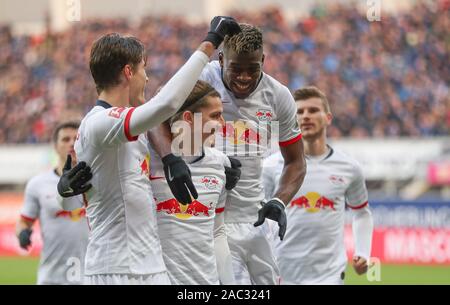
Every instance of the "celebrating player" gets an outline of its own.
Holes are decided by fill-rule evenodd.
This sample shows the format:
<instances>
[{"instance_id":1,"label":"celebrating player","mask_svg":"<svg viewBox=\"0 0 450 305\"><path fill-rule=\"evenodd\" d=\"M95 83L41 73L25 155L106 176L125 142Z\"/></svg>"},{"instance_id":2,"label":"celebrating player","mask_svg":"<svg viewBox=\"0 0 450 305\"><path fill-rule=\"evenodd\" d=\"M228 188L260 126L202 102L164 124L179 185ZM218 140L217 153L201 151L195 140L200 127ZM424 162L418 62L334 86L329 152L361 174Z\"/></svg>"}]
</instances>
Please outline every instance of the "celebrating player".
<instances>
[{"instance_id":1,"label":"celebrating player","mask_svg":"<svg viewBox=\"0 0 450 305\"><path fill-rule=\"evenodd\" d=\"M247 24L240 24L241 32L233 36L225 37L223 52L219 54L219 61L213 61L206 66L200 78L209 83L220 93L224 110L224 117L227 122L223 134L216 139L216 147L230 156L235 156L242 164L242 176L236 186L227 196L225 219L228 240L232 254L234 274L238 284L277 284L279 280L279 271L269 243L262 228L255 228L263 223L266 217L279 223L279 236L282 240L286 229L285 204L290 201L301 185L305 172L305 165L301 135L296 118L295 103L288 89L273 78L261 71L264 61L262 33L258 28ZM284 160L283 172L276 192L260 210L264 194L261 178L263 156L272 137L272 129L275 125L279 122L279 142ZM153 145L160 156L170 155L171 140L169 136L162 139L161 134L167 133L166 125L152 132L152 137L157 145Z\"/></svg>"},{"instance_id":2,"label":"celebrating player","mask_svg":"<svg viewBox=\"0 0 450 305\"><path fill-rule=\"evenodd\" d=\"M225 203L227 192L233 185L227 185L225 167L233 169L227 156L215 149L208 146L208 139L212 138L216 129L221 129L224 123L222 115L223 109L219 93L207 83L199 80L188 98L177 114L170 119L170 125L180 127L180 131L176 137L182 147L180 151L192 174L192 180L198 192L198 199L188 206L180 204L174 197L164 176L163 165L158 155L152 150L150 161L151 184L157 207L158 227L164 259L172 284L187 285L235 284L233 273L231 256L225 231L224 218ZM195 124L200 126L201 136L197 146L195 130ZM146 168L145 160L143 168Z\"/></svg>"},{"instance_id":3,"label":"celebrating player","mask_svg":"<svg viewBox=\"0 0 450 305\"><path fill-rule=\"evenodd\" d=\"M93 174L92 187L86 194L88 219L91 227L91 232L86 257L85 280L86 284L166 284L170 283L162 257L161 248L156 226L156 209L151 190L150 181L140 165L149 157L148 142L143 133L175 114L190 93L209 58L222 41L225 35L236 33L240 29L232 18L224 17L216 17L212 20L210 31L195 53L156 96L144 105L144 88L148 79L145 72L145 52L143 44L137 38L111 34L105 35L96 41L91 49L90 68L100 96L96 105L84 118L79 129L79 136L75 144L75 150L79 159L90 165ZM198 197L189 178L178 191L188 194L181 203L189 203L191 196Z\"/></svg>"},{"instance_id":4,"label":"celebrating player","mask_svg":"<svg viewBox=\"0 0 450 305\"><path fill-rule=\"evenodd\" d=\"M56 168L32 178L27 184L25 191L25 197L20 219L17 224L17 234L21 248L28 249L31 245L31 238L32 230L35 220L39 219L43 242L43 248L41 254L37 284L81 284L83 280L84 258L88 240L88 226L85 215L85 209L81 207L70 212L62 210L58 204L56 186L63 171L64 161L69 153L72 157L69 161L76 163L74 144L79 124L75 122L67 122L57 126L53 134L54 146L58 156L58 164ZM76 196L74 200L83 200ZM92 177L86 175L88 179Z\"/></svg>"},{"instance_id":5,"label":"celebrating player","mask_svg":"<svg viewBox=\"0 0 450 305\"><path fill-rule=\"evenodd\" d=\"M326 130L333 118L326 95L315 87L308 87L295 91L294 96L297 106L298 119L302 132L308 171L302 186L289 204L287 210L288 227L285 240L281 242L275 241L275 251L283 283L288 284L343 284L347 259L344 242L344 208L349 207L354 211L353 224L353 233L356 249L352 263L356 272L361 275L367 271L371 248L373 221L368 205L368 196L361 168L354 159L327 145ZM266 197L270 199L282 174L283 160L281 154L276 153L265 160L263 174Z\"/></svg>"}]
</instances>

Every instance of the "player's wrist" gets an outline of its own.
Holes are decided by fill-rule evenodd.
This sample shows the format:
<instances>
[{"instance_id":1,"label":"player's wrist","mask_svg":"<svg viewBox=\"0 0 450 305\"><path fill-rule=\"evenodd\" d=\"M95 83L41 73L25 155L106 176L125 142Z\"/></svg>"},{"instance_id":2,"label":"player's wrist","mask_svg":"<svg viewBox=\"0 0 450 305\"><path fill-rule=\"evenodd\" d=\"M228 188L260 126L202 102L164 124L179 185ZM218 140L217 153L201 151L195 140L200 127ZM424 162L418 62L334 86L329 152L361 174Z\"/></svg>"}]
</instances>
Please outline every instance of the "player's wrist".
<instances>
[{"instance_id":1,"label":"player's wrist","mask_svg":"<svg viewBox=\"0 0 450 305\"><path fill-rule=\"evenodd\" d=\"M183 159L182 158L173 154L174 153L169 153L161 159L162 163L166 165L172 164L176 162L178 162Z\"/></svg>"},{"instance_id":2,"label":"player's wrist","mask_svg":"<svg viewBox=\"0 0 450 305\"><path fill-rule=\"evenodd\" d=\"M284 210L286 206L284 202L281 199L277 197L273 197L270 201L272 201L278 205Z\"/></svg>"},{"instance_id":3,"label":"player's wrist","mask_svg":"<svg viewBox=\"0 0 450 305\"><path fill-rule=\"evenodd\" d=\"M209 31L206 36L203 42L207 42L211 44L216 50L224 40L224 37L219 34L215 32Z\"/></svg>"}]
</instances>

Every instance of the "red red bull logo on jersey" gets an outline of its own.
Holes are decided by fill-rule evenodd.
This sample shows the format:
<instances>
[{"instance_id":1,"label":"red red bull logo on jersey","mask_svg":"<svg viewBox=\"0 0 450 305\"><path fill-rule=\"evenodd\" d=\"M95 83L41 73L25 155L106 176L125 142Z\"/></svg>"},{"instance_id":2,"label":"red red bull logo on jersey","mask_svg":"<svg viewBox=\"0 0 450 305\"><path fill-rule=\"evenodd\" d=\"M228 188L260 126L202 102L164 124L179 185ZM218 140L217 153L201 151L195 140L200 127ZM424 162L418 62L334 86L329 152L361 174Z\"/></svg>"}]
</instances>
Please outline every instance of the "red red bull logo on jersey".
<instances>
[{"instance_id":1,"label":"red red bull logo on jersey","mask_svg":"<svg viewBox=\"0 0 450 305\"><path fill-rule=\"evenodd\" d=\"M242 144L259 144L260 140L260 134L253 128L249 126L243 121L237 121L233 123L227 122L222 131L223 137L227 138L229 142L235 145Z\"/></svg>"},{"instance_id":2,"label":"red red bull logo on jersey","mask_svg":"<svg viewBox=\"0 0 450 305\"><path fill-rule=\"evenodd\" d=\"M340 185L345 184L345 181L344 177L335 175L331 175L329 178L330 182L335 185Z\"/></svg>"},{"instance_id":3,"label":"red red bull logo on jersey","mask_svg":"<svg viewBox=\"0 0 450 305\"><path fill-rule=\"evenodd\" d=\"M213 190L218 188L219 186L219 180L217 177L213 176L205 176L201 179L201 183L203 183L208 189Z\"/></svg>"},{"instance_id":4,"label":"red red bull logo on jersey","mask_svg":"<svg viewBox=\"0 0 450 305\"><path fill-rule=\"evenodd\" d=\"M62 210L58 211L55 215L55 217L60 218L66 218L72 221L76 222L80 221L80 219L86 216L86 212L85 208L80 208L72 211L68 211Z\"/></svg>"},{"instance_id":5,"label":"red red bull logo on jersey","mask_svg":"<svg viewBox=\"0 0 450 305\"><path fill-rule=\"evenodd\" d=\"M306 209L307 212L315 213L321 210L331 210L336 211L335 206L335 202L332 200L315 192L308 192L308 193L291 201L290 207L298 206L297 207Z\"/></svg>"},{"instance_id":6,"label":"red red bull logo on jersey","mask_svg":"<svg viewBox=\"0 0 450 305\"><path fill-rule=\"evenodd\" d=\"M163 212L167 214L172 215L180 219L188 219L194 216L196 217L201 216L210 216L210 209L212 209L212 203L209 204L209 207L196 200L194 200L190 205L184 205L180 204L175 198L157 203L157 212Z\"/></svg>"},{"instance_id":7,"label":"red red bull logo on jersey","mask_svg":"<svg viewBox=\"0 0 450 305\"><path fill-rule=\"evenodd\" d=\"M273 115L271 111L269 110L259 109L256 113L256 117L257 117L259 121L268 122L272 121L273 117Z\"/></svg>"},{"instance_id":8,"label":"red red bull logo on jersey","mask_svg":"<svg viewBox=\"0 0 450 305\"><path fill-rule=\"evenodd\" d=\"M150 156L148 153L142 161L141 160L140 168L141 174L147 176L145 177L150 177Z\"/></svg>"}]
</instances>

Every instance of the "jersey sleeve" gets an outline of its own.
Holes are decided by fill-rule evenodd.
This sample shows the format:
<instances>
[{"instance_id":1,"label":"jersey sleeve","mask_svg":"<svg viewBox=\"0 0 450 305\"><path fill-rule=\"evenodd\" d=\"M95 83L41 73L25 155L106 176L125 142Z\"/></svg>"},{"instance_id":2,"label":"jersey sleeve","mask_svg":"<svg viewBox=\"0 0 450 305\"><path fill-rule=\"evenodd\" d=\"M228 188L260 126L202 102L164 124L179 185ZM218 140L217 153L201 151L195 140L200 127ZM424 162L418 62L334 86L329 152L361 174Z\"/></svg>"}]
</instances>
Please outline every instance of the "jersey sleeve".
<instances>
[{"instance_id":1,"label":"jersey sleeve","mask_svg":"<svg viewBox=\"0 0 450 305\"><path fill-rule=\"evenodd\" d=\"M368 205L368 194L367 189L365 184L365 180L363 175L361 166L355 162L353 170L354 170L353 180L347 190L345 195L346 197L346 205L352 209L359 209L363 208Z\"/></svg>"},{"instance_id":2,"label":"jersey sleeve","mask_svg":"<svg viewBox=\"0 0 450 305\"><path fill-rule=\"evenodd\" d=\"M139 136L132 136L130 132L130 118L135 108L131 107L130 108L120 107L112 107L114 108L105 109L96 113L89 118L81 133L82 138L81 141L88 140L88 141L93 140L100 146L109 147L115 146L125 142L136 141Z\"/></svg>"},{"instance_id":3,"label":"jersey sleeve","mask_svg":"<svg viewBox=\"0 0 450 305\"><path fill-rule=\"evenodd\" d=\"M206 65L202 71L201 75L200 75L199 79L213 85L214 81L213 68L212 63L210 63Z\"/></svg>"},{"instance_id":4,"label":"jersey sleeve","mask_svg":"<svg viewBox=\"0 0 450 305\"><path fill-rule=\"evenodd\" d=\"M297 117L297 112L295 102L292 96L287 88L283 86L279 91L277 97L276 106L277 116L279 123L279 143L280 147L284 147L294 143L301 140L301 131L298 124Z\"/></svg>"},{"instance_id":5,"label":"jersey sleeve","mask_svg":"<svg viewBox=\"0 0 450 305\"><path fill-rule=\"evenodd\" d=\"M30 180L30 182L26 185L24 197L24 203L21 212L21 217L28 221L33 221L39 218L40 209L40 205L38 195L38 187L34 180Z\"/></svg>"}]
</instances>

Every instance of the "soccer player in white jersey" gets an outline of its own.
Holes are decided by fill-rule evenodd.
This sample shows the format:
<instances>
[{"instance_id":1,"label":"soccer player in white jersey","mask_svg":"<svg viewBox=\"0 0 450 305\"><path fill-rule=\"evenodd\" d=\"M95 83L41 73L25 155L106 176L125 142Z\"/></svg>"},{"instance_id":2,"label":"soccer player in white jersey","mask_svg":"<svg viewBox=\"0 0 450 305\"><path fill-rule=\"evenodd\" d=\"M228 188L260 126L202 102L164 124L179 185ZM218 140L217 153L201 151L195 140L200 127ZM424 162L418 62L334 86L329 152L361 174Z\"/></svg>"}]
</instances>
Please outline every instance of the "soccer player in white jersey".
<instances>
[{"instance_id":1,"label":"soccer player in white jersey","mask_svg":"<svg viewBox=\"0 0 450 305\"><path fill-rule=\"evenodd\" d=\"M63 211L56 200L57 194L56 186L63 169L67 154L72 154L74 164L76 160L74 153L74 143L76 138L79 122L66 122L57 126L53 134L54 147L58 157L58 163L56 168L36 176L29 181L26 186L24 200L20 218L17 224L17 233L20 245L23 249L28 249L31 245L32 228L37 218L40 223L43 242L37 280L37 284L81 284L83 279L84 259L88 238L89 231L84 208L80 208L70 212Z\"/></svg>"},{"instance_id":2,"label":"soccer player in white jersey","mask_svg":"<svg viewBox=\"0 0 450 305\"><path fill-rule=\"evenodd\" d=\"M327 145L326 130L333 118L326 95L315 87L308 87L294 91L299 123L302 129L307 165L307 173L302 186L287 207L288 228L283 242L274 241L275 251L282 278L282 283L289 284L343 284L347 259L344 241L344 215L346 206L354 211L352 227L355 244L355 251L352 263L356 272L361 275L367 271L371 248L373 222L368 203L368 196L361 167L356 161L347 155ZM266 197L270 198L280 178L283 162L280 154L276 153L265 160L263 174Z\"/></svg>"},{"instance_id":3,"label":"soccer player in white jersey","mask_svg":"<svg viewBox=\"0 0 450 305\"><path fill-rule=\"evenodd\" d=\"M225 35L235 33L239 28L232 18L216 17L212 20L210 31L198 49L157 95L145 104L144 88L148 79L145 70L145 52L143 44L137 38L111 34L100 37L92 46L90 58L90 69L99 93L99 99L95 107L82 120L75 148L78 159L87 163L92 169L92 187L85 195L87 203L87 214L91 229L86 255L85 274L85 284L170 284L162 256L156 221L156 209L151 190L149 178L141 169L141 163L149 156L148 143L144 133L149 129L159 124L175 114L190 93L209 58L222 41Z\"/></svg>"},{"instance_id":4,"label":"soccer player in white jersey","mask_svg":"<svg viewBox=\"0 0 450 305\"><path fill-rule=\"evenodd\" d=\"M229 245L232 254L234 274L238 284L277 284L279 280L279 271L269 243L262 227L254 228L263 224L265 217L277 221L279 225L279 238L283 238L286 229L285 204L290 201L301 185L305 172L305 163L300 129L297 124L295 103L287 87L262 71L264 59L262 33L258 28L247 24L240 24L241 32L231 37L225 37L223 51L219 55L219 61L214 61L208 64L203 71L200 79L208 82L220 93L224 110L224 117L227 122L223 134L216 139L216 147L228 155L237 158L242 164L242 176L236 187L227 195L227 208L225 212L225 220ZM262 208L260 203L265 198L261 178L263 157L272 139L272 132L277 136L273 129L276 121L279 127L278 138L284 162L283 173L276 191ZM162 138L163 130L153 131L156 145L154 146L159 155L164 156L170 153L170 137ZM165 130L166 126L159 128Z\"/></svg>"},{"instance_id":5,"label":"soccer player in white jersey","mask_svg":"<svg viewBox=\"0 0 450 305\"><path fill-rule=\"evenodd\" d=\"M219 151L210 147L209 142L214 135L215 130L221 130L224 123L222 115L223 109L219 93L207 83L199 80L179 111L169 120L169 124L175 128L180 128L180 132L175 136L181 147L179 153L188 165L192 175L192 179L198 193L198 198L189 205L183 205L175 199L164 176L163 165L158 155L151 149L150 166L151 184L157 207L158 230L161 242L163 256L172 284L183 285L235 284L232 266L231 256L227 240L224 223L225 202L227 193L225 167L231 167L230 161L226 155ZM148 160L145 160L142 166L143 171L148 171ZM195 124L199 127L199 133L195 134Z\"/></svg>"}]
</instances>

